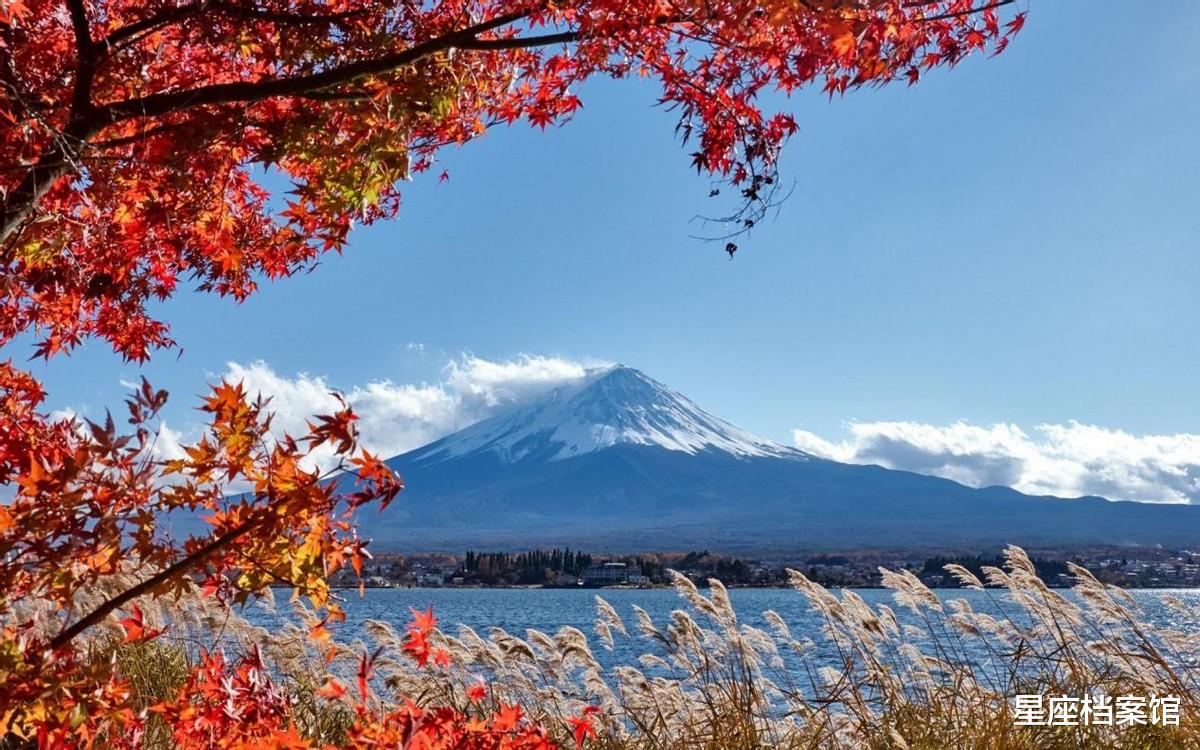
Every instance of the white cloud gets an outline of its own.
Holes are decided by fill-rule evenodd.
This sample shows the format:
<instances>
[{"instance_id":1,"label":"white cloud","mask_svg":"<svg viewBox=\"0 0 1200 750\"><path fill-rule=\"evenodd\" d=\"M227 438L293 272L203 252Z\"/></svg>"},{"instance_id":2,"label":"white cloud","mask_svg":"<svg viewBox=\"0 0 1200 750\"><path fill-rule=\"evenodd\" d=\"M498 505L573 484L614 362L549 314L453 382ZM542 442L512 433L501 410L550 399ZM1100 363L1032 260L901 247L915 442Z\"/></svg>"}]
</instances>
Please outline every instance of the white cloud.
<instances>
[{"instance_id":1,"label":"white cloud","mask_svg":"<svg viewBox=\"0 0 1200 750\"><path fill-rule=\"evenodd\" d=\"M463 355L444 366L441 381L434 383L396 383L386 379L339 389L325 377L303 373L290 377L275 371L268 363L260 360L245 364L231 362L217 378L242 383L248 392L270 398L269 410L275 414L274 429L297 437L306 431L305 422L314 415L331 413L340 407L333 391L338 390L357 412L362 446L386 458L411 450L494 414L503 407L521 403L556 386L582 378L587 368L599 364L546 356L522 355L508 361L493 361L470 355ZM324 464L331 454L319 456L318 463Z\"/></svg>"},{"instance_id":2,"label":"white cloud","mask_svg":"<svg viewBox=\"0 0 1200 750\"><path fill-rule=\"evenodd\" d=\"M1200 503L1200 434L1142 435L1075 422L1038 425L1028 432L1012 422L983 426L961 421L945 426L895 420L894 422L850 422L845 439L832 440L801 429L793 430L794 445L816 455L848 463L871 464L945 477L972 486L1006 485L1027 493L1063 496L1096 495L1116 499L1174 503ZM490 416L508 406L523 403L554 387L583 378L587 369L605 363L529 355L499 362L466 354L446 363L436 383L398 383L386 380L357 384L334 383L322 375L277 373L267 362L229 363L225 371L213 377L243 382L248 391L270 397L277 431L303 435L307 418L339 408L332 391L337 387L358 414L363 446L385 458L411 450ZM155 450L161 455L174 455L181 440L194 439L195 427L178 432L166 427ZM317 457L322 465L332 452Z\"/></svg>"},{"instance_id":3,"label":"white cloud","mask_svg":"<svg viewBox=\"0 0 1200 750\"><path fill-rule=\"evenodd\" d=\"M523 355L514 360L495 362L472 356L465 356L456 361L451 361L445 368L445 388L456 395L472 411L486 411L505 404L519 403L541 394L556 386L582 379L589 366L579 362L553 357Z\"/></svg>"},{"instance_id":4,"label":"white cloud","mask_svg":"<svg viewBox=\"0 0 1200 750\"><path fill-rule=\"evenodd\" d=\"M506 361L492 361L466 353L444 365L440 382L431 383L395 383L387 379L342 387L323 376L300 373L290 377L275 371L267 362L228 363L223 373L211 375L210 381L241 382L250 396L260 395L271 400L267 408L273 415L273 432L298 437L307 433L307 422L315 415L332 413L340 408L335 389L352 405L359 418L358 425L362 446L385 459L409 451L488 417L509 406L523 403L553 388L583 378L588 369L611 363L598 360L576 361L563 358L523 354ZM202 426L196 421L179 429L162 421L150 451L155 458L166 460L184 458L184 446L199 440ZM305 462L308 467L332 468L333 448L325 444ZM70 419L82 416L79 410L64 408L51 413L53 419ZM12 501L11 488L0 488L0 503ZM408 344L409 351L425 352L422 344ZM123 379L120 384L131 389L140 385ZM247 489L239 482L230 491Z\"/></svg>"},{"instance_id":5,"label":"white cloud","mask_svg":"<svg viewBox=\"0 0 1200 750\"><path fill-rule=\"evenodd\" d=\"M1033 436L1014 424L1000 423L985 427L960 421L946 426L909 422L857 422L849 424L849 438L832 442L806 430L793 430L793 442L798 448L823 457L850 463L871 464L945 477L972 486L1004 485L1028 493L1064 496L1097 495L1113 499L1171 503L1200 503L1200 434L1135 435L1123 431L1078 423L1036 425Z\"/></svg>"},{"instance_id":6,"label":"white cloud","mask_svg":"<svg viewBox=\"0 0 1200 750\"><path fill-rule=\"evenodd\" d=\"M76 420L81 416L78 410L71 407L66 407L58 409L52 410L47 416L50 422L56 422L66 420Z\"/></svg>"}]
</instances>

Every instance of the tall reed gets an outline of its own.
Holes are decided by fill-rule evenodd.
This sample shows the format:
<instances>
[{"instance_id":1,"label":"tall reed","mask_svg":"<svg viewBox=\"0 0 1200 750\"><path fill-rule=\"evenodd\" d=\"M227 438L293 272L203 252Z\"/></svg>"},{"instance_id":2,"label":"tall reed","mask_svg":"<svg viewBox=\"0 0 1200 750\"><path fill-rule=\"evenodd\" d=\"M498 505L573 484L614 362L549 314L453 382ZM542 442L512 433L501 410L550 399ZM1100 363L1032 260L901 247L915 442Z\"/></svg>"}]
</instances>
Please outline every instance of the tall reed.
<instances>
[{"instance_id":1,"label":"tall reed","mask_svg":"<svg viewBox=\"0 0 1200 750\"><path fill-rule=\"evenodd\" d=\"M290 624L270 633L194 597L183 608L148 612L147 619L172 624L171 641L180 651L118 648L117 665L148 698L158 695L190 643L212 642L215 631L228 646L259 644L295 698L297 725L311 738L336 745L348 708L313 693L330 671L349 680L364 651L375 653L376 700L466 707L468 689L484 680L490 703L518 704L571 748L568 719L595 705L598 736L587 744L599 750L755 750L805 748L984 748L1034 750L1062 748L1200 748L1200 622L1195 611L1168 595L1161 600L1174 611L1176 628L1154 628L1129 593L1101 584L1085 568L1071 566L1075 582L1070 594L1046 586L1021 548L1008 547L1003 568L985 568L983 581L959 565L946 567L964 586L985 591L991 614L975 610L965 598L943 600L908 571L880 571L894 603L872 606L852 591L829 591L791 570L791 586L808 601L819 625L801 631L774 611L764 612L765 630L739 620L725 587L714 579L705 593L680 574L673 577L682 605L661 622L636 605L626 616L598 596L593 638L573 627L513 634L494 627L482 633L465 626L432 636L454 658L451 666L418 666L403 653L404 637L391 623L367 621L366 642L337 645L330 663L316 654L307 636L311 615L298 608ZM1180 725L1088 726L1018 726L1013 701L1020 694L1051 696L1173 696L1180 699ZM640 650L638 659L605 667L592 649Z\"/></svg>"}]
</instances>

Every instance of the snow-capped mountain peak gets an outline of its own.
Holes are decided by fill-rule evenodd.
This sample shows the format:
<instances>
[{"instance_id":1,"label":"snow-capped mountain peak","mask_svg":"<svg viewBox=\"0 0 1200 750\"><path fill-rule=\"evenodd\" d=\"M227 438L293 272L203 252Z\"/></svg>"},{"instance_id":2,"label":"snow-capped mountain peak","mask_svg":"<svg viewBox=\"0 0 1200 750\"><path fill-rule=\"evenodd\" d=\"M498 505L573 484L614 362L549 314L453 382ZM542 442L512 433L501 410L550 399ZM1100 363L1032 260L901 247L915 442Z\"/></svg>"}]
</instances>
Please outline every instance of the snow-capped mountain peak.
<instances>
[{"instance_id":1,"label":"snow-capped mountain peak","mask_svg":"<svg viewBox=\"0 0 1200 750\"><path fill-rule=\"evenodd\" d=\"M621 365L591 370L580 381L559 387L531 403L514 408L451 435L414 452L413 460L430 461L490 452L507 464L530 460L554 461L594 452L620 444L651 446L693 454L714 450L742 457L767 457L804 458L807 454L758 437L706 412L684 396L635 369Z\"/></svg>"},{"instance_id":2,"label":"snow-capped mountain peak","mask_svg":"<svg viewBox=\"0 0 1200 750\"><path fill-rule=\"evenodd\" d=\"M1099 498L1063 499L1027 496L1003 487L974 489L942 478L819 459L754 436L704 411L677 392L628 367L589 371L579 379L388 462L404 476L407 485L398 510L370 517L370 533L385 547L415 551L522 550L563 546L624 552L678 549L791 553L851 546L924 549L987 548L1012 540L1053 544L1169 544L1178 549L1196 546L1200 525L1200 507L1111 503Z\"/></svg>"}]
</instances>

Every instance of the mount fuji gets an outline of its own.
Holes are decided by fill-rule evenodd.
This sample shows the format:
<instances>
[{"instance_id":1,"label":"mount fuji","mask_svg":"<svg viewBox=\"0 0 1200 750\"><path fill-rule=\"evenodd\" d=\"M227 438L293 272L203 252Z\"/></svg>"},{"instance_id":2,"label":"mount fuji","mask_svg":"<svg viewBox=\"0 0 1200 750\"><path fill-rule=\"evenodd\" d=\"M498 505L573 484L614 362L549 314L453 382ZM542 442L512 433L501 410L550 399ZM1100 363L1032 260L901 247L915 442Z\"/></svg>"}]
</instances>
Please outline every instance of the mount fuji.
<instances>
[{"instance_id":1,"label":"mount fuji","mask_svg":"<svg viewBox=\"0 0 1200 750\"><path fill-rule=\"evenodd\" d=\"M618 366L588 371L585 377L387 462L405 478L406 490L384 514L363 513L359 528L380 549L419 551L460 550L465 546L506 549L561 545L616 551L701 549L759 553L854 548L982 548L1005 543L1080 545L1087 544L1200 545L1200 507L1114 502L1094 497L1067 499L1029 496L1004 487L971 488L949 480L871 466L840 464L756 436L707 412L676 391L629 367Z\"/></svg>"},{"instance_id":2,"label":"mount fuji","mask_svg":"<svg viewBox=\"0 0 1200 750\"><path fill-rule=\"evenodd\" d=\"M487 453L509 465L532 461L551 462L597 452L620 445L655 447L694 455L714 451L742 458L767 457L806 459L808 455L758 437L708 413L677 392L630 367L618 366L590 370L580 383L556 388L534 403L476 424L407 455L420 464Z\"/></svg>"}]
</instances>

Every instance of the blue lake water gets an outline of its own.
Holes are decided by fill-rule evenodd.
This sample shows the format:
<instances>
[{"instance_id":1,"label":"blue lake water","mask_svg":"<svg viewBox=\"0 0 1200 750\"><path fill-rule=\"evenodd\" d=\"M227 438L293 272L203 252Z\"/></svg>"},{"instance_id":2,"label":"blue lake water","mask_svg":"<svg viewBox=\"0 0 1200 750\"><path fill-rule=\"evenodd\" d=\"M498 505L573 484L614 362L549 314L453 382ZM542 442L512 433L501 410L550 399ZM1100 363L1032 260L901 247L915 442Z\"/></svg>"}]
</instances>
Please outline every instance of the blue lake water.
<instances>
[{"instance_id":1,"label":"blue lake water","mask_svg":"<svg viewBox=\"0 0 1200 750\"><path fill-rule=\"evenodd\" d=\"M601 664L629 663L648 649L648 643L636 635L633 605L642 606L661 627L674 609L687 609L686 602L672 589L368 589L360 599L357 591L342 590L347 621L338 628L341 640L353 640L362 635L361 624L368 619L386 621L402 630L411 617L410 609L433 609L442 630L453 635L459 623L470 626L486 637L488 628L497 626L523 638L527 628L552 633L562 626L571 625L586 633ZM819 616L812 612L804 595L790 589L731 589L730 597L742 623L770 630L762 614L766 609L778 612L797 638L811 638L819 643ZM1156 626L1188 631L1196 625L1162 602L1162 596L1172 595L1200 613L1200 590L1142 590L1130 592L1142 609L1142 618ZM625 621L633 637L624 641L618 636L616 651L610 652L598 647L593 626L596 616L595 598L598 594L610 602ZM937 592L942 599L966 598L974 610L1021 622L1021 610L1014 606L1003 591L943 590ZM902 622L916 622L915 616L895 603L891 591L880 589L858 589L854 591L872 606L883 603L891 605ZM815 655L821 662L834 657L833 651L818 647Z\"/></svg>"}]
</instances>

